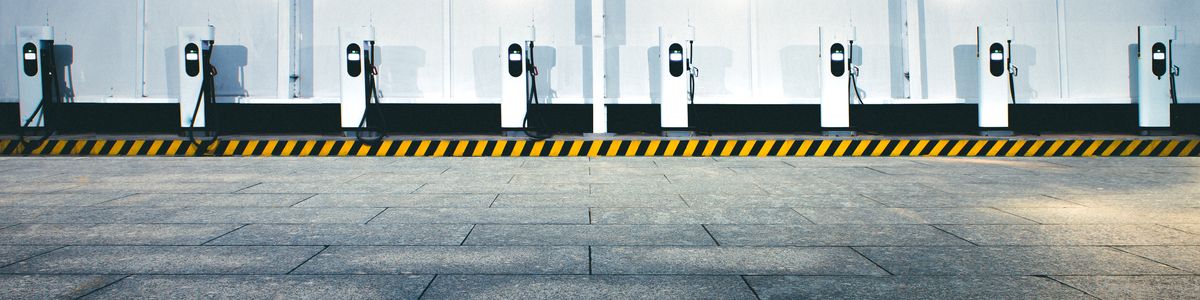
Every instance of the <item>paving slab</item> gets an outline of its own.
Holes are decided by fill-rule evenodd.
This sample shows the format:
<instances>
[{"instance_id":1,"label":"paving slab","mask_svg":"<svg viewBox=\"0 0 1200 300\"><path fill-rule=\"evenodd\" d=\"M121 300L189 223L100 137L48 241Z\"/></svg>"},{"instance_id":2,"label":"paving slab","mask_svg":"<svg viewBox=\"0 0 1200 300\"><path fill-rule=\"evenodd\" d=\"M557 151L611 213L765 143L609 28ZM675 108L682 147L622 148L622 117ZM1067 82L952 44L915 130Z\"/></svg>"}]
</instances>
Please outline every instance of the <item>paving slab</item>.
<instances>
[{"instance_id":1,"label":"paving slab","mask_svg":"<svg viewBox=\"0 0 1200 300\"><path fill-rule=\"evenodd\" d=\"M1087 195L1067 194L1065 195L1052 195L1056 197L1090 207L1192 207L1190 208L1200 207L1200 195L1196 194L1115 194Z\"/></svg>"},{"instance_id":2,"label":"paving slab","mask_svg":"<svg viewBox=\"0 0 1200 300\"><path fill-rule=\"evenodd\" d=\"M56 249L60 246L18 246L0 245L0 266L12 264Z\"/></svg>"},{"instance_id":3,"label":"paving slab","mask_svg":"<svg viewBox=\"0 0 1200 300\"><path fill-rule=\"evenodd\" d=\"M589 193L590 189L588 184L501 184L493 183L459 184L431 183L423 186L414 193L427 194L486 194L490 193L511 194L584 194Z\"/></svg>"},{"instance_id":4,"label":"paving slab","mask_svg":"<svg viewBox=\"0 0 1200 300\"><path fill-rule=\"evenodd\" d=\"M665 275L885 275L886 273L850 248L816 247L812 248L790 247L592 247L592 269L594 274Z\"/></svg>"},{"instance_id":5,"label":"paving slab","mask_svg":"<svg viewBox=\"0 0 1200 300\"><path fill-rule=\"evenodd\" d=\"M598 224L652 225L659 224L812 224L799 214L790 209L778 208L592 208L591 213L591 223Z\"/></svg>"},{"instance_id":6,"label":"paving slab","mask_svg":"<svg viewBox=\"0 0 1200 300\"><path fill-rule=\"evenodd\" d=\"M889 207L906 208L945 208L968 207L1080 207L1080 205L1070 201L1066 201L1042 195L1032 194L927 194L887 194L865 193L864 195Z\"/></svg>"},{"instance_id":7,"label":"paving slab","mask_svg":"<svg viewBox=\"0 0 1200 300\"><path fill-rule=\"evenodd\" d=\"M604 195L598 194L501 194L491 206L496 207L684 207L688 205L677 195L653 195L619 194Z\"/></svg>"},{"instance_id":8,"label":"paving slab","mask_svg":"<svg viewBox=\"0 0 1200 300\"><path fill-rule=\"evenodd\" d=\"M1084 246L1089 245L1200 245L1200 235L1191 234L1158 225L938 225L939 228L979 245L1043 245L1047 246L1062 245Z\"/></svg>"},{"instance_id":9,"label":"paving slab","mask_svg":"<svg viewBox=\"0 0 1200 300\"><path fill-rule=\"evenodd\" d=\"M128 194L77 194L56 193L52 194L0 194L0 207L11 206L90 206L126 196Z\"/></svg>"},{"instance_id":10,"label":"paving slab","mask_svg":"<svg viewBox=\"0 0 1200 300\"><path fill-rule=\"evenodd\" d=\"M1200 234L1200 224L1168 224L1164 226L1183 231L1194 234Z\"/></svg>"},{"instance_id":11,"label":"paving slab","mask_svg":"<svg viewBox=\"0 0 1200 300\"><path fill-rule=\"evenodd\" d=\"M300 203L294 207L399 207L422 208L453 207L487 207L496 200L497 194L319 194Z\"/></svg>"},{"instance_id":12,"label":"paving slab","mask_svg":"<svg viewBox=\"0 0 1200 300\"><path fill-rule=\"evenodd\" d=\"M513 182L514 175L510 174L498 174L492 173L487 176L480 176L477 174L410 174L387 172L369 172L354 178L347 182L357 184L379 183L394 184L433 183L468 184L483 183L501 184Z\"/></svg>"},{"instance_id":13,"label":"paving slab","mask_svg":"<svg viewBox=\"0 0 1200 300\"><path fill-rule=\"evenodd\" d=\"M640 183L660 183L665 184L670 182L665 175L621 175L617 174L595 175L577 175L573 174L548 176L539 174L517 174L511 179L510 183L517 184L542 184L551 183L566 184L619 183L629 184Z\"/></svg>"},{"instance_id":14,"label":"paving slab","mask_svg":"<svg viewBox=\"0 0 1200 300\"><path fill-rule=\"evenodd\" d=\"M1200 276L1054 276L1054 279L1102 299L1200 299Z\"/></svg>"},{"instance_id":15,"label":"paving slab","mask_svg":"<svg viewBox=\"0 0 1200 300\"><path fill-rule=\"evenodd\" d=\"M283 246L269 247L213 246L70 246L0 269L0 273L11 274L196 274L282 274L286 273L323 249L323 247L289 247Z\"/></svg>"},{"instance_id":16,"label":"paving slab","mask_svg":"<svg viewBox=\"0 0 1200 300\"><path fill-rule=\"evenodd\" d=\"M247 207L237 208L221 207L147 208L138 207L130 208L109 207L89 210L80 210L45 214L35 219L34 223L234 223L238 224L263 223L364 223L380 213L383 208L255 208Z\"/></svg>"},{"instance_id":17,"label":"paving slab","mask_svg":"<svg viewBox=\"0 0 1200 300\"><path fill-rule=\"evenodd\" d=\"M1119 247L1121 250L1162 263L1169 265L1173 267L1200 275L1200 246L1132 246L1128 247Z\"/></svg>"},{"instance_id":18,"label":"paving slab","mask_svg":"<svg viewBox=\"0 0 1200 300\"><path fill-rule=\"evenodd\" d=\"M231 193L239 191L258 184L257 182L215 183L183 183L161 184L139 184L121 183L92 183L80 185L61 191L65 193L81 193L104 194L125 193L123 194L144 193Z\"/></svg>"},{"instance_id":19,"label":"paving slab","mask_svg":"<svg viewBox=\"0 0 1200 300\"><path fill-rule=\"evenodd\" d=\"M124 277L119 275L114 276L94 275L0 275L0 298L7 299L76 299L103 287Z\"/></svg>"},{"instance_id":20,"label":"paving slab","mask_svg":"<svg viewBox=\"0 0 1200 300\"><path fill-rule=\"evenodd\" d=\"M297 269L294 274L560 274L588 274L588 247L537 247L481 246L332 246Z\"/></svg>"},{"instance_id":21,"label":"paving slab","mask_svg":"<svg viewBox=\"0 0 1200 300\"><path fill-rule=\"evenodd\" d=\"M438 277L425 293L422 299L756 299L754 294L740 277L734 276L579 276L573 275L531 276L498 275L492 276L450 275Z\"/></svg>"},{"instance_id":22,"label":"paving slab","mask_svg":"<svg viewBox=\"0 0 1200 300\"><path fill-rule=\"evenodd\" d=\"M450 225L426 224L367 225L351 224L250 224L210 242L206 245L407 245L460 245L473 226L464 224Z\"/></svg>"},{"instance_id":23,"label":"paving slab","mask_svg":"<svg viewBox=\"0 0 1200 300\"><path fill-rule=\"evenodd\" d=\"M808 195L779 195L771 196L749 195L723 195L683 194L683 198L687 204L693 207L777 207L782 208L789 207L882 207L880 203L860 195L852 194Z\"/></svg>"},{"instance_id":24,"label":"paving slab","mask_svg":"<svg viewBox=\"0 0 1200 300\"><path fill-rule=\"evenodd\" d=\"M840 276L836 277L814 276L747 276L746 279L761 299L972 299L986 300L995 299L1094 299L1085 294L1048 278L1025 276L999 276L989 277L967 276L942 277L906 276Z\"/></svg>"},{"instance_id":25,"label":"paving slab","mask_svg":"<svg viewBox=\"0 0 1200 300\"><path fill-rule=\"evenodd\" d=\"M419 183L405 183L407 184L387 183L287 183L265 182L266 183L257 184L240 191L240 193L304 193L319 194L342 193L412 193L423 185Z\"/></svg>"},{"instance_id":26,"label":"paving slab","mask_svg":"<svg viewBox=\"0 0 1200 300\"><path fill-rule=\"evenodd\" d=\"M1045 224L1180 224L1200 224L1200 208L1128 208L1000 208L1004 211Z\"/></svg>"},{"instance_id":27,"label":"paving slab","mask_svg":"<svg viewBox=\"0 0 1200 300\"><path fill-rule=\"evenodd\" d=\"M991 208L940 208L936 209L924 208L797 208L796 211L815 223L820 224L1034 224L1032 221Z\"/></svg>"},{"instance_id":28,"label":"paving slab","mask_svg":"<svg viewBox=\"0 0 1200 300\"><path fill-rule=\"evenodd\" d=\"M763 189L759 188L757 184L749 183L730 182L723 184L676 184L672 183L664 184L649 184L645 183L627 184L618 184L600 183L591 185L591 192L595 194L663 194L674 195L691 193L692 194L723 194L746 195L766 195Z\"/></svg>"},{"instance_id":29,"label":"paving slab","mask_svg":"<svg viewBox=\"0 0 1200 300\"><path fill-rule=\"evenodd\" d=\"M863 184L859 183L843 184L836 184L828 182L793 182L791 183L758 183L757 185L772 195L800 195L823 194L857 194L866 193L891 194L939 194L944 192L922 184L914 183L881 183Z\"/></svg>"},{"instance_id":30,"label":"paving slab","mask_svg":"<svg viewBox=\"0 0 1200 300\"><path fill-rule=\"evenodd\" d=\"M723 246L960 246L971 245L968 242L928 225L708 225L707 228L713 237Z\"/></svg>"},{"instance_id":31,"label":"paving slab","mask_svg":"<svg viewBox=\"0 0 1200 300\"><path fill-rule=\"evenodd\" d=\"M715 245L713 240L702 226L696 225L477 225L466 240L464 245L540 245L563 246L619 245Z\"/></svg>"},{"instance_id":32,"label":"paving slab","mask_svg":"<svg viewBox=\"0 0 1200 300\"><path fill-rule=\"evenodd\" d=\"M398 223L411 224L588 224L588 208L583 208L390 208L371 220L371 224L394 224Z\"/></svg>"},{"instance_id":33,"label":"paving slab","mask_svg":"<svg viewBox=\"0 0 1200 300\"><path fill-rule=\"evenodd\" d=\"M153 207L198 207L202 206L217 207L288 207L314 196L314 194L135 194L99 204L103 206L130 206Z\"/></svg>"},{"instance_id":34,"label":"paving slab","mask_svg":"<svg viewBox=\"0 0 1200 300\"><path fill-rule=\"evenodd\" d=\"M128 299L148 297L167 299L181 299L197 297L231 299L236 298L247 299L417 299L434 276L381 276L377 275L331 276L295 275L288 276L203 275L133 275L89 296L88 299Z\"/></svg>"},{"instance_id":35,"label":"paving slab","mask_svg":"<svg viewBox=\"0 0 1200 300\"><path fill-rule=\"evenodd\" d=\"M969 275L1127 275L1186 274L1183 271L1108 247L862 247L856 249L861 253L892 273L899 275L925 275L946 276Z\"/></svg>"},{"instance_id":36,"label":"paving slab","mask_svg":"<svg viewBox=\"0 0 1200 300\"><path fill-rule=\"evenodd\" d=\"M78 183L61 183L57 182L53 183L43 183L33 184L17 182L18 183L0 183L0 193L24 193L28 194L33 193L49 193L60 192L77 188L83 185Z\"/></svg>"},{"instance_id":37,"label":"paving slab","mask_svg":"<svg viewBox=\"0 0 1200 300\"><path fill-rule=\"evenodd\" d=\"M23 224L12 227L0 229L0 244L5 245L199 245L235 229L240 225L232 224Z\"/></svg>"}]
</instances>

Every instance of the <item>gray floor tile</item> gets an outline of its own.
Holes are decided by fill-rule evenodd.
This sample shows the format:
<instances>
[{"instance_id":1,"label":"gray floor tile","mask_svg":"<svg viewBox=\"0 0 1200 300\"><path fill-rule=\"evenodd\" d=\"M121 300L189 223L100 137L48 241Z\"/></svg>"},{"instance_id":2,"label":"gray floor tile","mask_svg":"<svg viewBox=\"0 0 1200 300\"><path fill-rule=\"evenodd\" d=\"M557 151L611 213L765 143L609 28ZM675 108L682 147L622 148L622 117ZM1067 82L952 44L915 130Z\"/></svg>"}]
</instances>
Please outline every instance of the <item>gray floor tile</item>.
<instances>
[{"instance_id":1,"label":"gray floor tile","mask_svg":"<svg viewBox=\"0 0 1200 300\"><path fill-rule=\"evenodd\" d=\"M1190 234L1157 225L939 225L939 227L955 235L981 245L1129 245L1200 245L1200 235Z\"/></svg>"},{"instance_id":2,"label":"gray floor tile","mask_svg":"<svg viewBox=\"0 0 1200 300\"><path fill-rule=\"evenodd\" d=\"M1092 299L1085 294L1048 278L1007 276L1001 277L974 277L966 276L944 277L896 276L850 276L830 277L808 276L751 276L746 278L761 299L977 299Z\"/></svg>"},{"instance_id":3,"label":"gray floor tile","mask_svg":"<svg viewBox=\"0 0 1200 300\"><path fill-rule=\"evenodd\" d=\"M547 276L513 276L509 275L487 276L451 275L437 277L422 299L755 299L755 295L738 276L583 276L569 275Z\"/></svg>"},{"instance_id":4,"label":"gray floor tile","mask_svg":"<svg viewBox=\"0 0 1200 300\"><path fill-rule=\"evenodd\" d=\"M50 251L59 248L59 246L10 246L4 245L0 247L0 266L2 266L18 262Z\"/></svg>"},{"instance_id":5,"label":"gray floor tile","mask_svg":"<svg viewBox=\"0 0 1200 300\"><path fill-rule=\"evenodd\" d=\"M248 207L238 208L219 207L207 208L123 208L111 207L82 211L74 211L46 214L36 219L34 223L234 223L238 224L263 223L364 223L380 213L383 208L252 208Z\"/></svg>"},{"instance_id":6,"label":"gray floor tile","mask_svg":"<svg viewBox=\"0 0 1200 300\"><path fill-rule=\"evenodd\" d=\"M1200 299L1200 276L1055 276L1054 278L1066 284L1079 289L1102 299Z\"/></svg>"},{"instance_id":7,"label":"gray floor tile","mask_svg":"<svg viewBox=\"0 0 1200 300\"><path fill-rule=\"evenodd\" d=\"M1121 250L1128 252L1196 274L1200 274L1200 246L1138 246L1136 247L1120 247Z\"/></svg>"},{"instance_id":8,"label":"gray floor tile","mask_svg":"<svg viewBox=\"0 0 1200 300\"><path fill-rule=\"evenodd\" d=\"M443 207L488 207L496 198L497 194L319 194L294 206L297 207L411 207L420 208Z\"/></svg>"},{"instance_id":9,"label":"gray floor tile","mask_svg":"<svg viewBox=\"0 0 1200 300\"><path fill-rule=\"evenodd\" d=\"M1034 222L991 208L944 208L938 209L916 208L797 208L796 211L817 224L1030 224Z\"/></svg>"},{"instance_id":10,"label":"gray floor tile","mask_svg":"<svg viewBox=\"0 0 1200 300\"><path fill-rule=\"evenodd\" d=\"M36 184L22 183L0 183L0 193L49 193L60 192L75 189L83 185L82 184L76 183L65 183L53 182L51 183L40 183Z\"/></svg>"},{"instance_id":11,"label":"gray floor tile","mask_svg":"<svg viewBox=\"0 0 1200 300\"><path fill-rule=\"evenodd\" d=\"M199 206L228 207L288 207L313 196L313 194L136 194L100 204L102 206L131 206L154 207L176 207Z\"/></svg>"},{"instance_id":12,"label":"gray floor tile","mask_svg":"<svg viewBox=\"0 0 1200 300\"><path fill-rule=\"evenodd\" d=\"M800 195L823 194L857 194L864 193L887 194L940 194L945 192L920 184L914 183L885 183L863 184L859 183L847 184L838 184L814 182L807 182L805 183L757 183L760 187L773 195Z\"/></svg>"},{"instance_id":13,"label":"gray floor tile","mask_svg":"<svg viewBox=\"0 0 1200 300\"><path fill-rule=\"evenodd\" d=\"M126 196L126 194L59 194L0 194L0 207L9 206L87 206L96 204Z\"/></svg>"},{"instance_id":14,"label":"gray floor tile","mask_svg":"<svg viewBox=\"0 0 1200 300\"><path fill-rule=\"evenodd\" d=\"M735 224L807 224L811 223L793 210L780 208L592 208L591 213L592 224Z\"/></svg>"},{"instance_id":15,"label":"gray floor tile","mask_svg":"<svg viewBox=\"0 0 1200 300\"><path fill-rule=\"evenodd\" d=\"M885 275L885 272L849 248L747 247L592 247L592 269L594 274L625 274L648 275L660 274L701 275Z\"/></svg>"},{"instance_id":16,"label":"gray floor tile","mask_svg":"<svg viewBox=\"0 0 1200 300\"><path fill-rule=\"evenodd\" d=\"M971 245L965 241L927 225L708 225L707 228L714 238L723 246L958 246Z\"/></svg>"},{"instance_id":17,"label":"gray floor tile","mask_svg":"<svg viewBox=\"0 0 1200 300\"><path fill-rule=\"evenodd\" d=\"M70 246L0 269L0 273L15 274L283 274L299 265L324 247L283 247L189 246Z\"/></svg>"},{"instance_id":18,"label":"gray floor tile","mask_svg":"<svg viewBox=\"0 0 1200 300\"><path fill-rule=\"evenodd\" d=\"M320 194L343 193L411 193L421 187L421 183L394 184L382 183L283 183L267 182L258 184L240 191L240 193L301 193Z\"/></svg>"},{"instance_id":19,"label":"gray floor tile","mask_svg":"<svg viewBox=\"0 0 1200 300\"><path fill-rule=\"evenodd\" d=\"M1179 274L1183 272L1158 263L1107 247L864 247L857 250L892 273L899 275L1111 275L1134 275Z\"/></svg>"},{"instance_id":20,"label":"gray floor tile","mask_svg":"<svg viewBox=\"0 0 1200 300\"><path fill-rule=\"evenodd\" d=\"M198 245L231 231L239 226L234 224L23 224L0 230L0 244L9 245Z\"/></svg>"},{"instance_id":21,"label":"gray floor tile","mask_svg":"<svg viewBox=\"0 0 1200 300\"><path fill-rule=\"evenodd\" d=\"M708 195L684 194L682 196L690 206L695 207L814 207L882 207L880 203L859 195L848 194L836 195L789 195L785 196L733 195Z\"/></svg>"},{"instance_id":22,"label":"gray floor tile","mask_svg":"<svg viewBox=\"0 0 1200 300\"><path fill-rule=\"evenodd\" d=\"M502 194L496 200L492 207L685 207L688 205L677 195L652 195L618 194L607 195L593 194Z\"/></svg>"},{"instance_id":23,"label":"gray floor tile","mask_svg":"<svg viewBox=\"0 0 1200 300\"><path fill-rule=\"evenodd\" d=\"M257 182L239 182L237 183L183 183L161 184L141 184L119 183L93 183L81 185L62 191L66 193L83 193L104 194L123 193L127 194L138 193L232 193L255 185Z\"/></svg>"},{"instance_id":24,"label":"gray floor tile","mask_svg":"<svg viewBox=\"0 0 1200 300\"><path fill-rule=\"evenodd\" d=\"M725 184L649 184L645 183L627 184L615 184L603 183L591 185L591 193L596 194L666 194L670 195L685 194L723 194L746 195L765 195L765 192L755 184L751 183L744 183L730 182Z\"/></svg>"},{"instance_id":25,"label":"gray floor tile","mask_svg":"<svg viewBox=\"0 0 1200 300\"><path fill-rule=\"evenodd\" d=\"M1003 208L1004 211L1046 224L1155 224L1200 223L1200 208L1130 208Z\"/></svg>"},{"instance_id":26,"label":"gray floor tile","mask_svg":"<svg viewBox=\"0 0 1200 300\"><path fill-rule=\"evenodd\" d=\"M614 183L661 183L663 184L670 183L665 175L560 175L548 176L537 174L518 174L512 178L511 183L516 184L545 184L549 183L572 184Z\"/></svg>"},{"instance_id":27,"label":"gray floor tile","mask_svg":"<svg viewBox=\"0 0 1200 300\"><path fill-rule=\"evenodd\" d=\"M700 225L477 225L466 240L465 245L542 245L565 246L607 245L715 245L708 233Z\"/></svg>"},{"instance_id":28,"label":"gray floor tile","mask_svg":"<svg viewBox=\"0 0 1200 300\"><path fill-rule=\"evenodd\" d=\"M0 298L7 299L72 299L79 298L122 278L124 276L78 275L0 275Z\"/></svg>"},{"instance_id":29,"label":"gray floor tile","mask_svg":"<svg viewBox=\"0 0 1200 300\"><path fill-rule=\"evenodd\" d=\"M409 225L402 224L392 225L325 224L250 224L206 244L209 245L459 245L466 237L472 226L464 224L456 225L441 225L431 224Z\"/></svg>"},{"instance_id":30,"label":"gray floor tile","mask_svg":"<svg viewBox=\"0 0 1200 300\"><path fill-rule=\"evenodd\" d=\"M1192 194L1116 194L1094 195L1069 195L1053 195L1063 199L1090 207L1193 207L1191 208L1200 207L1200 195Z\"/></svg>"},{"instance_id":31,"label":"gray floor tile","mask_svg":"<svg viewBox=\"0 0 1200 300\"><path fill-rule=\"evenodd\" d=\"M588 224L588 209L584 208L389 208L371 221L371 224L403 223L408 224Z\"/></svg>"},{"instance_id":32,"label":"gray floor tile","mask_svg":"<svg viewBox=\"0 0 1200 300\"><path fill-rule=\"evenodd\" d=\"M368 275L346 276L249 276L227 275L223 276L195 275L168 276L160 275L134 275L89 296L88 299L128 299L148 297L168 299L192 298L202 295L206 298L275 299L416 299L427 286L433 276L390 276Z\"/></svg>"},{"instance_id":33,"label":"gray floor tile","mask_svg":"<svg viewBox=\"0 0 1200 300\"><path fill-rule=\"evenodd\" d=\"M431 183L423 186L415 193L426 194L533 194L585 194L589 192L589 188L588 184L491 184L487 183L471 184L457 184Z\"/></svg>"},{"instance_id":34,"label":"gray floor tile","mask_svg":"<svg viewBox=\"0 0 1200 300\"><path fill-rule=\"evenodd\" d=\"M1168 224L1163 226L1165 226L1179 230L1194 234L1200 234L1200 224Z\"/></svg>"},{"instance_id":35,"label":"gray floor tile","mask_svg":"<svg viewBox=\"0 0 1200 300\"><path fill-rule=\"evenodd\" d=\"M296 270L295 274L548 274L586 274L588 270L588 249L584 247L507 247L485 246L412 246L392 247L372 246L368 247L350 246L332 246Z\"/></svg>"},{"instance_id":36,"label":"gray floor tile","mask_svg":"<svg viewBox=\"0 0 1200 300\"><path fill-rule=\"evenodd\" d=\"M963 207L1081 207L1078 204L1041 195L997 194L955 194L951 195L939 194L928 195L916 194L879 194L867 193L866 196L877 201L881 202L889 207L912 208L944 208Z\"/></svg>"}]
</instances>

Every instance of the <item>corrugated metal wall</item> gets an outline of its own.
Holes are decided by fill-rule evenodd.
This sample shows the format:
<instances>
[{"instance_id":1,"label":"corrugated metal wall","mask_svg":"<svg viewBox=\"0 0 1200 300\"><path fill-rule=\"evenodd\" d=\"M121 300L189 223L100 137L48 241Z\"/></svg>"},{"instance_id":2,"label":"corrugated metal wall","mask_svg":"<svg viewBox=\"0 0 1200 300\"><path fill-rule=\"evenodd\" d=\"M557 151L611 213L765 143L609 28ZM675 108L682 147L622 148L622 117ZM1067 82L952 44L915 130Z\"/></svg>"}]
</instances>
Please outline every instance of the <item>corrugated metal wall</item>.
<instances>
[{"instance_id":1,"label":"corrugated metal wall","mask_svg":"<svg viewBox=\"0 0 1200 300\"><path fill-rule=\"evenodd\" d=\"M1134 92L1130 79L1132 52L1137 25L1179 25L1176 59L1185 71L1178 84L1184 102L1200 102L1200 76L1190 75L1199 69L1200 0L1014 0L982 1L944 0L861 0L833 1L761 0L607 0L607 96L616 103L652 103L654 68L651 63L659 26L697 27L697 65L703 70L697 103L817 103L817 27L856 25L863 58L861 85L872 103L966 103L973 93L975 26L1012 24L1016 30L1015 60L1023 71L1018 80L1019 97L1034 103L1128 103ZM223 102L268 103L314 103L338 101L337 28L375 25L381 50L381 86L389 103L498 103L499 89L499 28L521 28L533 22L538 28L539 62L545 76L542 93L553 94L557 103L586 103L593 97L591 59L591 0L192 0L0 0L0 57L15 57L14 27L46 24L56 27L58 44L67 47L68 81L76 102L172 103L176 86L175 44L177 27L214 24L218 32L217 66L222 70L216 86ZM15 102L16 59L0 59L0 101ZM905 79L906 71L920 78Z\"/></svg>"}]
</instances>

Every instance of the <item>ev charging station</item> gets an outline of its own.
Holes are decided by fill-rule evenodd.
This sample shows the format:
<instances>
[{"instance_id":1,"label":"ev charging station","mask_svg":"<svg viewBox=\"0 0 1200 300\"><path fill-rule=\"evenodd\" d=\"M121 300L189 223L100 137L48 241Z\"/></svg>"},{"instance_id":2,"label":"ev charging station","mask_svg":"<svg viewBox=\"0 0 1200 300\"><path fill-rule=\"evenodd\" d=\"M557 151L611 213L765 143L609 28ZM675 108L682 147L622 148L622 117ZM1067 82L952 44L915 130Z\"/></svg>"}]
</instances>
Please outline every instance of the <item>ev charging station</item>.
<instances>
[{"instance_id":1,"label":"ev charging station","mask_svg":"<svg viewBox=\"0 0 1200 300\"><path fill-rule=\"evenodd\" d=\"M1012 64L1012 45L1014 37L1012 27L1002 26L979 26L977 33L978 42L977 51L979 74L978 117L981 134L987 136L1008 136L1013 134L1009 124L1009 104L1015 102L1015 91L1014 78L1019 70Z\"/></svg>"},{"instance_id":2,"label":"ev charging station","mask_svg":"<svg viewBox=\"0 0 1200 300\"><path fill-rule=\"evenodd\" d=\"M820 44L821 74L820 78L822 95L820 105L822 130L825 135L836 136L849 136L854 135L850 122L850 106L854 96L858 95L855 77L859 76L857 68L853 66L854 44L856 37L856 31L854 27L842 28L820 27Z\"/></svg>"},{"instance_id":3,"label":"ev charging station","mask_svg":"<svg viewBox=\"0 0 1200 300\"><path fill-rule=\"evenodd\" d=\"M210 105L215 104L215 88L214 77L217 71L212 65L212 54L215 43L215 29L212 25L196 27L182 27L178 29L179 68L180 72L178 100L180 109L180 126L187 132L200 132L209 131Z\"/></svg>"},{"instance_id":4,"label":"ev charging station","mask_svg":"<svg viewBox=\"0 0 1200 300\"><path fill-rule=\"evenodd\" d=\"M538 72L536 67L533 63L533 49L536 38L536 29L532 25L521 30L510 30L500 29L501 87L501 127L507 136L525 136L530 134L531 122L530 109L537 102L536 79Z\"/></svg>"},{"instance_id":5,"label":"ev charging station","mask_svg":"<svg viewBox=\"0 0 1200 300\"><path fill-rule=\"evenodd\" d=\"M375 49L375 28L370 26L354 28L339 28L341 77L340 124L347 135L358 137L366 132L362 130L371 124L367 124L367 110L368 102L375 94L374 83L375 70L373 61Z\"/></svg>"},{"instance_id":6,"label":"ev charging station","mask_svg":"<svg viewBox=\"0 0 1200 300\"><path fill-rule=\"evenodd\" d=\"M1137 73L1138 92L1139 124L1142 135L1163 135L1171 133L1171 106L1177 102L1175 87L1175 78L1179 73L1178 67L1174 65L1173 56L1173 43L1177 36L1177 29L1172 26L1140 26L1138 38Z\"/></svg>"},{"instance_id":7,"label":"ev charging station","mask_svg":"<svg viewBox=\"0 0 1200 300\"><path fill-rule=\"evenodd\" d=\"M699 69L693 65L693 52L695 37L695 27L689 26L687 32L680 32L662 27L659 28L661 81L659 89L661 94L661 125L664 135L671 136L688 136L692 135L689 122L689 105L694 103L695 95L695 81L699 74Z\"/></svg>"},{"instance_id":8,"label":"ev charging station","mask_svg":"<svg viewBox=\"0 0 1200 300\"><path fill-rule=\"evenodd\" d=\"M22 130L30 129L41 130L47 126L46 121L47 111L60 100L57 82L56 65L54 53L54 28L42 26L28 27L22 26L16 28L16 44L18 56L18 93L20 118L19 122Z\"/></svg>"}]
</instances>

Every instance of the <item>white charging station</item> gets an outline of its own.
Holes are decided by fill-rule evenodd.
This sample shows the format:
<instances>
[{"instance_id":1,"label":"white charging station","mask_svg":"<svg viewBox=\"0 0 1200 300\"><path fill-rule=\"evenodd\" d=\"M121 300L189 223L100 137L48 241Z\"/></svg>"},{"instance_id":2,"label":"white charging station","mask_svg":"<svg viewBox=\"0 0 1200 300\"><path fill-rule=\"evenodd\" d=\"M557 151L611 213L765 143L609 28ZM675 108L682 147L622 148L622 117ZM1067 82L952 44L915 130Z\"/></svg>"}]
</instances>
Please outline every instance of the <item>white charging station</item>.
<instances>
[{"instance_id":1,"label":"white charging station","mask_svg":"<svg viewBox=\"0 0 1200 300\"><path fill-rule=\"evenodd\" d=\"M1011 60L1012 51L1011 47L1014 37L1012 26L979 26L977 34L978 41L977 52L979 73L978 118L980 129L983 135L993 135L997 136L1012 135L1009 123L1009 106L1014 100L1014 92L1011 77L1016 75Z\"/></svg>"},{"instance_id":2,"label":"white charging station","mask_svg":"<svg viewBox=\"0 0 1200 300\"><path fill-rule=\"evenodd\" d=\"M844 136L853 135L854 131L850 127L850 106L852 99L852 87L852 77L856 75L851 64L854 51L853 44L856 37L856 29L852 27L821 27L819 31L820 49L819 53L820 63L821 100L820 104L821 120L822 129L825 135Z\"/></svg>"},{"instance_id":3,"label":"white charging station","mask_svg":"<svg viewBox=\"0 0 1200 300\"><path fill-rule=\"evenodd\" d=\"M1177 37L1176 27L1171 26L1140 26L1138 38L1137 81L1138 87L1137 100L1139 111L1139 125L1144 135L1169 134L1171 125L1171 107L1175 100L1174 89L1171 84L1176 74L1176 70L1173 60L1173 42Z\"/></svg>"},{"instance_id":4,"label":"white charging station","mask_svg":"<svg viewBox=\"0 0 1200 300\"><path fill-rule=\"evenodd\" d=\"M375 28L370 26L363 27L339 28L339 63L341 71L341 81L340 119L341 126L346 132L367 126L365 118L369 91L366 72L374 72L368 69L367 58L371 57L375 40Z\"/></svg>"},{"instance_id":5,"label":"white charging station","mask_svg":"<svg viewBox=\"0 0 1200 300\"><path fill-rule=\"evenodd\" d=\"M661 126L665 135L691 135L689 120L689 106L694 99L695 93L693 85L697 72L692 63L693 54L692 50L695 37L695 28L689 26L687 31L680 31L663 27L659 28L661 80L659 89L661 94Z\"/></svg>"},{"instance_id":6,"label":"white charging station","mask_svg":"<svg viewBox=\"0 0 1200 300\"><path fill-rule=\"evenodd\" d=\"M528 47L536 38L536 31L533 25L519 29L500 29L501 87L501 125L506 134L525 136L524 132L528 126L527 122L529 89L531 89L527 58Z\"/></svg>"},{"instance_id":7,"label":"white charging station","mask_svg":"<svg viewBox=\"0 0 1200 300\"><path fill-rule=\"evenodd\" d=\"M22 26L16 28L16 44L18 56L18 86L19 110L20 114L19 125L26 128L40 128L45 127L45 112L44 101L46 97L54 97L53 93L57 83L53 83L54 62L53 52L54 42L54 31L53 27L37 26L28 27Z\"/></svg>"},{"instance_id":8,"label":"white charging station","mask_svg":"<svg viewBox=\"0 0 1200 300\"><path fill-rule=\"evenodd\" d=\"M178 93L177 97L180 109L180 127L187 129L207 128L207 98L216 97L206 90L206 85L212 85L213 75L210 69L212 51L215 41L215 28L211 26L200 26L196 27L178 27L179 68L180 72Z\"/></svg>"}]
</instances>

